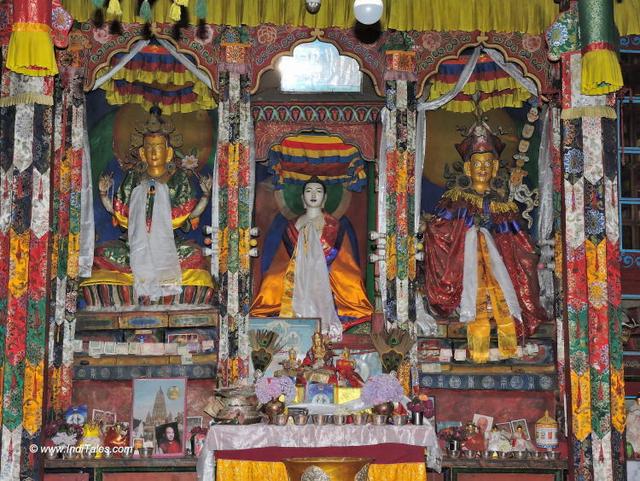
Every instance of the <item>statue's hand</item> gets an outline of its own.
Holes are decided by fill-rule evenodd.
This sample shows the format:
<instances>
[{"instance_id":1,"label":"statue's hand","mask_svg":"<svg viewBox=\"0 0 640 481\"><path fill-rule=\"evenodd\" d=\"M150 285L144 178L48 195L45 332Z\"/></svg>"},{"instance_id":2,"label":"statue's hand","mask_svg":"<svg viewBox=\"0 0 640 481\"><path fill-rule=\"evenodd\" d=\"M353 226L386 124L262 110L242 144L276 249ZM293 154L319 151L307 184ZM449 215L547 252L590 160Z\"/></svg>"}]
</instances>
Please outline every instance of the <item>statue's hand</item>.
<instances>
[{"instance_id":1,"label":"statue's hand","mask_svg":"<svg viewBox=\"0 0 640 481\"><path fill-rule=\"evenodd\" d=\"M204 194L204 195L209 196L211 195L212 185L213 180L211 175L206 175L208 176L200 176L199 179L199 183L200 187Z\"/></svg>"},{"instance_id":2,"label":"statue's hand","mask_svg":"<svg viewBox=\"0 0 640 481\"><path fill-rule=\"evenodd\" d=\"M98 186L100 193L105 194L113 185L113 173L104 173L100 175Z\"/></svg>"}]
</instances>

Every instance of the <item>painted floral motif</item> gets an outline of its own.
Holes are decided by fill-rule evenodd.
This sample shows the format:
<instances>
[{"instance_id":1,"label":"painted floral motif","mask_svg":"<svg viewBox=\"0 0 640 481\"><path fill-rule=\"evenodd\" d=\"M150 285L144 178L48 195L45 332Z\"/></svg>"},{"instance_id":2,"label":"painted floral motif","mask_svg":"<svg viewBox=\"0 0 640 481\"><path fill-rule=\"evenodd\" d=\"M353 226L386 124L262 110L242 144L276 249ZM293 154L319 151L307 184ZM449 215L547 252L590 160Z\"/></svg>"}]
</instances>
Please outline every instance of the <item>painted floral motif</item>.
<instances>
[{"instance_id":1,"label":"painted floral motif","mask_svg":"<svg viewBox=\"0 0 640 481\"><path fill-rule=\"evenodd\" d=\"M101 44L105 43L109 40L110 36L107 25L106 25L101 28L94 28L93 31L93 36L95 41Z\"/></svg>"},{"instance_id":2,"label":"painted floral motif","mask_svg":"<svg viewBox=\"0 0 640 481\"><path fill-rule=\"evenodd\" d=\"M581 174L583 169L583 165L584 161L583 154L580 150L576 149L569 149L564 156L564 164L565 172L571 174Z\"/></svg>"},{"instance_id":3,"label":"painted floral motif","mask_svg":"<svg viewBox=\"0 0 640 481\"><path fill-rule=\"evenodd\" d=\"M440 47L442 41L441 36L438 32L427 32L423 35L422 42L422 46L428 51L433 51Z\"/></svg>"},{"instance_id":4,"label":"painted floral motif","mask_svg":"<svg viewBox=\"0 0 640 481\"><path fill-rule=\"evenodd\" d=\"M561 24L554 24L549 30L547 34L547 41L551 47L559 47L567 41L569 36L569 33L567 25Z\"/></svg>"},{"instance_id":5,"label":"painted floral motif","mask_svg":"<svg viewBox=\"0 0 640 481\"><path fill-rule=\"evenodd\" d=\"M277 36L277 31L275 27L268 25L263 25L259 27L256 33L256 37L259 44L263 45L268 44L272 44L276 40Z\"/></svg>"},{"instance_id":6,"label":"painted floral motif","mask_svg":"<svg viewBox=\"0 0 640 481\"><path fill-rule=\"evenodd\" d=\"M194 154L190 154L183 157L181 164L182 164L182 168L188 170L195 170L198 166L199 161L198 160L197 155L196 157Z\"/></svg>"},{"instance_id":7,"label":"painted floral motif","mask_svg":"<svg viewBox=\"0 0 640 481\"><path fill-rule=\"evenodd\" d=\"M537 35L532 35L524 34L522 40L524 49L532 53L537 52L541 48L542 44L542 38Z\"/></svg>"}]
</instances>

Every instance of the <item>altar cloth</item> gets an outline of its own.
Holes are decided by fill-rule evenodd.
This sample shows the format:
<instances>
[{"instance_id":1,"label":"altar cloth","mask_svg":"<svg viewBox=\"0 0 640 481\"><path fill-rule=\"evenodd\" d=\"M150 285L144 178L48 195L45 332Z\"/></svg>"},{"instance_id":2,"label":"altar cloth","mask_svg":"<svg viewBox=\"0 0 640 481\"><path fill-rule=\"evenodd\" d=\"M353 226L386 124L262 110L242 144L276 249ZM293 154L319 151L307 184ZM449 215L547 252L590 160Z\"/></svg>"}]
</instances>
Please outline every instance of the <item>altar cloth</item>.
<instances>
[{"instance_id":1,"label":"altar cloth","mask_svg":"<svg viewBox=\"0 0 640 481\"><path fill-rule=\"evenodd\" d=\"M429 424L418 426L409 425L399 426L351 425L313 425L297 426L293 425L279 426L264 424L252 425L213 425L209 430L206 443L198 460L197 468L199 481L213 481L215 470L214 454L220 451L242 450L262 448L309 448L371 446L386 444L404 445L414 447L427 448L427 466L439 471L441 456L434 427ZM219 469L232 468L235 476L244 481L252 481L251 471L257 470L259 464L274 475L255 477L263 481L287 480L286 474L281 478L284 467L283 463L258 461L257 452L251 462L234 459L220 459ZM419 478L426 479L424 462L399 464L377 465L373 469L387 470L411 470L420 465L425 474ZM404 477L392 476L388 481L396 480L403 481ZM228 452L219 454L229 456Z\"/></svg>"}]
</instances>

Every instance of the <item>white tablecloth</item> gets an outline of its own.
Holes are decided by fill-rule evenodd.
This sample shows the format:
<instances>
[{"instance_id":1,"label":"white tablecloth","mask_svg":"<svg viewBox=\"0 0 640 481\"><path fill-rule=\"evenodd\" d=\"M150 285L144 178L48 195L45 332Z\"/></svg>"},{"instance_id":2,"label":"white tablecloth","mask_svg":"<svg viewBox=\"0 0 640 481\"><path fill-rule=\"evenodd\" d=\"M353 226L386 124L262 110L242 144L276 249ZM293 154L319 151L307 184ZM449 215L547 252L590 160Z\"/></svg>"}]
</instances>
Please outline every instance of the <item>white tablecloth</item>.
<instances>
[{"instance_id":1,"label":"white tablecloth","mask_svg":"<svg viewBox=\"0 0 640 481\"><path fill-rule=\"evenodd\" d=\"M280 426L265 424L256 424L252 425L214 425L209 430L206 443L198 460L197 470L199 481L214 481L215 472L214 451L219 450L234 450L273 447L302 447L359 446L391 443L404 444L428 448L427 466L439 471L441 456L434 427L429 424L418 426L409 425L399 426L351 425L329 425L319 426L310 424L303 426L288 425Z\"/></svg>"}]
</instances>

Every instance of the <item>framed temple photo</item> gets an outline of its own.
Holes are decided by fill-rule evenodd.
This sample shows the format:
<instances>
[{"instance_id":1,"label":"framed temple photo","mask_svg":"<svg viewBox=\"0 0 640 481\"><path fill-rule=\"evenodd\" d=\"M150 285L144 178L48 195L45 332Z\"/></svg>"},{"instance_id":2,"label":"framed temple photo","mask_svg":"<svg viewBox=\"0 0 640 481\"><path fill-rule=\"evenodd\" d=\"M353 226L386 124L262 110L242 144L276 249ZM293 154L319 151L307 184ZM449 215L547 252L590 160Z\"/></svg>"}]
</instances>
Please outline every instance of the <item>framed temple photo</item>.
<instances>
[{"instance_id":1,"label":"framed temple photo","mask_svg":"<svg viewBox=\"0 0 640 481\"><path fill-rule=\"evenodd\" d=\"M267 377L273 376L275 372L282 369L284 364L289 358L289 352L293 349L296 353L297 358L301 363L306 354L312 348L312 335L320 329L320 318L260 318L250 317L247 331L253 331L265 330L272 331L278 334L278 342L281 347L273 356L267 368L263 370L263 375ZM253 360L250 364L249 374L251 379L255 369Z\"/></svg>"},{"instance_id":2,"label":"framed temple photo","mask_svg":"<svg viewBox=\"0 0 640 481\"><path fill-rule=\"evenodd\" d=\"M184 455L184 444L186 428L186 378L175 378L161 379L153 378L149 379L133 379L132 428L131 439L142 439L145 445L153 444L153 457L178 457Z\"/></svg>"}]
</instances>

